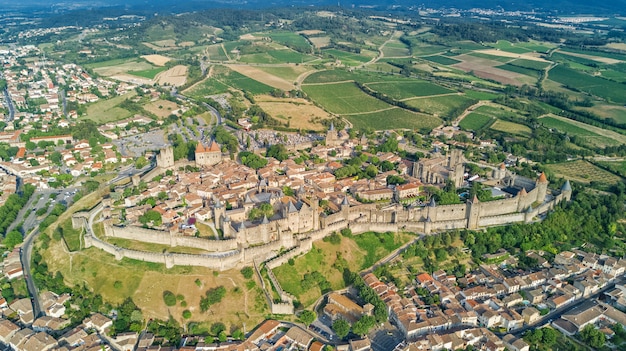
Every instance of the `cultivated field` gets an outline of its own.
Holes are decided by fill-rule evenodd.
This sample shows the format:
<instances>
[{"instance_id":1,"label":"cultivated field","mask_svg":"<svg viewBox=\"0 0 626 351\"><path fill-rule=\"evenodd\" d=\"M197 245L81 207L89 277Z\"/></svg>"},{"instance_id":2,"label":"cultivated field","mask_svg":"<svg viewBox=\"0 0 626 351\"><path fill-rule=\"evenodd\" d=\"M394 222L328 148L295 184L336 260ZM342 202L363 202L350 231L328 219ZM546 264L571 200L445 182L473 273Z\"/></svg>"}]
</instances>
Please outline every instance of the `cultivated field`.
<instances>
[{"instance_id":1,"label":"cultivated field","mask_svg":"<svg viewBox=\"0 0 626 351\"><path fill-rule=\"evenodd\" d=\"M244 65L227 65L230 69L250 78L272 87L286 91L292 90L296 87L293 85L293 81L288 81L275 75L273 75L256 67Z\"/></svg>"},{"instance_id":2,"label":"cultivated field","mask_svg":"<svg viewBox=\"0 0 626 351\"><path fill-rule=\"evenodd\" d=\"M410 129L417 130L424 129L429 131L436 127L442 123L441 119L433 116L420 113L417 113L396 107L390 109L378 112L347 115L343 116L348 119L356 129L372 128L376 130L403 129Z\"/></svg>"},{"instance_id":3,"label":"cultivated field","mask_svg":"<svg viewBox=\"0 0 626 351\"><path fill-rule=\"evenodd\" d=\"M549 79L562 84L567 87L571 87L577 90L587 92L620 104L626 104L626 94L624 94L624 85L619 83L586 74L573 69L559 65L550 70Z\"/></svg>"},{"instance_id":4,"label":"cultivated field","mask_svg":"<svg viewBox=\"0 0 626 351\"><path fill-rule=\"evenodd\" d=\"M205 96L220 94L227 92L230 87L214 78L207 78L190 88L182 92L184 95L189 96L195 99L201 99L207 97Z\"/></svg>"},{"instance_id":5,"label":"cultivated field","mask_svg":"<svg viewBox=\"0 0 626 351\"><path fill-rule=\"evenodd\" d=\"M492 117L479 113L473 112L464 117L459 123L459 127L464 130L471 131L477 131L481 129L493 121Z\"/></svg>"},{"instance_id":6,"label":"cultivated field","mask_svg":"<svg viewBox=\"0 0 626 351\"><path fill-rule=\"evenodd\" d=\"M593 113L598 116L603 118L612 119L619 123L623 123L626 124L626 107L613 105L603 104L597 104L592 107L579 107L578 109L586 111Z\"/></svg>"},{"instance_id":7,"label":"cultivated field","mask_svg":"<svg viewBox=\"0 0 626 351\"><path fill-rule=\"evenodd\" d=\"M565 118L559 116L551 115L548 117L540 118L539 122L547 127L556 129L569 135L581 137L586 141L593 145L602 147L607 146L612 146L626 143L626 136L620 134L615 132L603 129Z\"/></svg>"},{"instance_id":8,"label":"cultivated field","mask_svg":"<svg viewBox=\"0 0 626 351\"><path fill-rule=\"evenodd\" d=\"M306 99L284 98L277 98L267 95L261 95L254 98L258 105L271 116L280 121L289 121L290 128L309 130L315 130L322 131L326 129L320 122L324 119L333 118L330 114L315 105Z\"/></svg>"},{"instance_id":9,"label":"cultivated field","mask_svg":"<svg viewBox=\"0 0 626 351\"><path fill-rule=\"evenodd\" d=\"M159 73L155 78L155 82L161 85L177 86L181 86L185 84L187 77L187 67L182 65L177 65L164 72Z\"/></svg>"},{"instance_id":10,"label":"cultivated field","mask_svg":"<svg viewBox=\"0 0 626 351\"><path fill-rule=\"evenodd\" d=\"M390 105L367 94L361 91L353 82L343 83L317 85L309 85L303 86L303 89L311 99L317 102L330 112L337 114L345 114L366 113L380 110L391 109Z\"/></svg>"},{"instance_id":11,"label":"cultivated field","mask_svg":"<svg viewBox=\"0 0 626 351\"><path fill-rule=\"evenodd\" d=\"M423 112L448 119L452 119L459 116L452 116L452 112L459 108L472 103L473 99L467 97L462 95L447 95L445 96L437 96L422 98L418 98L404 101L409 105L418 108Z\"/></svg>"},{"instance_id":12,"label":"cultivated field","mask_svg":"<svg viewBox=\"0 0 626 351\"><path fill-rule=\"evenodd\" d=\"M472 72L476 76L485 79L493 80L503 84L516 85L518 86L528 82L528 79L533 80L522 74L495 67L502 65L501 61L480 57L473 55L461 55L454 58L458 60L462 60L463 61L450 66L461 70L465 72Z\"/></svg>"},{"instance_id":13,"label":"cultivated field","mask_svg":"<svg viewBox=\"0 0 626 351\"><path fill-rule=\"evenodd\" d=\"M453 93L453 91L440 86L425 81L409 80L404 81L388 82L381 82L367 83L366 86L373 90L387 95L396 100L402 100L414 97L420 97L445 94Z\"/></svg>"},{"instance_id":14,"label":"cultivated field","mask_svg":"<svg viewBox=\"0 0 626 351\"><path fill-rule=\"evenodd\" d=\"M288 82L295 82L298 77L304 73L311 71L313 69L309 66L303 65L284 65L286 66L260 67L256 67L256 68L269 74L287 81Z\"/></svg>"},{"instance_id":15,"label":"cultivated field","mask_svg":"<svg viewBox=\"0 0 626 351\"><path fill-rule=\"evenodd\" d=\"M154 66L146 62L137 60L132 60L128 61L122 60L115 60L113 61L108 61L102 62L92 66L86 65L91 68L98 74L102 76L109 77L130 72L131 71L142 71L156 68Z\"/></svg>"},{"instance_id":16,"label":"cultivated field","mask_svg":"<svg viewBox=\"0 0 626 351\"><path fill-rule=\"evenodd\" d=\"M168 62L172 60L171 58L162 55L154 54L152 55L144 55L140 57L144 58L147 61L157 66L163 66Z\"/></svg>"},{"instance_id":17,"label":"cultivated field","mask_svg":"<svg viewBox=\"0 0 626 351\"><path fill-rule=\"evenodd\" d=\"M613 184L622 180L621 178L590 163L582 160L577 160L577 161L555 164L551 164L547 165L548 169L557 175L569 179L585 183L588 183L593 181L608 184Z\"/></svg>"},{"instance_id":18,"label":"cultivated field","mask_svg":"<svg viewBox=\"0 0 626 351\"><path fill-rule=\"evenodd\" d=\"M531 132L530 128L524 125L512 122L500 120L498 120L489 128L499 131L511 134L526 136L530 136Z\"/></svg>"},{"instance_id":19,"label":"cultivated field","mask_svg":"<svg viewBox=\"0 0 626 351\"><path fill-rule=\"evenodd\" d=\"M309 39L313 45L317 48L323 48L328 47L331 41L331 38L327 36L322 36L318 37L310 37Z\"/></svg>"}]
</instances>

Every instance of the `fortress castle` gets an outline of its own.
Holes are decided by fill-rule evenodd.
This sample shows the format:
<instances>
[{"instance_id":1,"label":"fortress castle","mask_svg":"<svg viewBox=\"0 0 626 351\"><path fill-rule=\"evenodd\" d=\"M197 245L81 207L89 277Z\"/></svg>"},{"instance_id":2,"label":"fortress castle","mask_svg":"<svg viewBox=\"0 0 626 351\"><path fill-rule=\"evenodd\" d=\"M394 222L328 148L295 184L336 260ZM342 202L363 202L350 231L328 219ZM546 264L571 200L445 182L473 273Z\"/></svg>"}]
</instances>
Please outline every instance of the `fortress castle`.
<instances>
[{"instance_id":1,"label":"fortress castle","mask_svg":"<svg viewBox=\"0 0 626 351\"><path fill-rule=\"evenodd\" d=\"M220 146L214 141L211 141L210 145L207 147L204 146L200 140L197 145L195 152L195 158L197 166L209 166L214 165L222 161L222 154Z\"/></svg>"}]
</instances>

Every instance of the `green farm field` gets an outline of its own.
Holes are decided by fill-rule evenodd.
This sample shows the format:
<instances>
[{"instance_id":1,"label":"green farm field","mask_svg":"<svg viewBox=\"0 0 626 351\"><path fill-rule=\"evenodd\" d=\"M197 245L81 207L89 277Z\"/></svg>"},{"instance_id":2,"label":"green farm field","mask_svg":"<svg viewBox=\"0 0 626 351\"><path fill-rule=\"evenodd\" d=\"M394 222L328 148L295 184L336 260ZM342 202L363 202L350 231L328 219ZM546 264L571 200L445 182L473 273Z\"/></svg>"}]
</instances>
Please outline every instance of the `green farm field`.
<instances>
[{"instance_id":1,"label":"green farm field","mask_svg":"<svg viewBox=\"0 0 626 351\"><path fill-rule=\"evenodd\" d=\"M211 61L226 61L229 59L225 52L224 51L221 44L215 44L207 47L207 52L208 56Z\"/></svg>"},{"instance_id":2,"label":"green farm field","mask_svg":"<svg viewBox=\"0 0 626 351\"><path fill-rule=\"evenodd\" d=\"M450 65L455 64L461 62L461 61L449 57L438 55L434 55L432 56L428 56L422 57L423 59L437 63L444 65Z\"/></svg>"},{"instance_id":3,"label":"green farm field","mask_svg":"<svg viewBox=\"0 0 626 351\"><path fill-rule=\"evenodd\" d=\"M376 130L403 129L412 129L417 130L422 129L431 130L442 123L441 119L425 114L417 113L396 107L387 110L378 112L357 114L345 116L353 125L356 129L365 128L372 128Z\"/></svg>"},{"instance_id":4,"label":"green farm field","mask_svg":"<svg viewBox=\"0 0 626 351\"><path fill-rule=\"evenodd\" d=\"M274 89L267 85L250 78L239 73L231 70L223 74L217 79L224 84L245 91L247 91L255 95L268 93Z\"/></svg>"},{"instance_id":5,"label":"green farm field","mask_svg":"<svg viewBox=\"0 0 626 351\"><path fill-rule=\"evenodd\" d=\"M467 131L477 131L481 129L493 121L492 117L479 113L473 112L464 117L459 124L459 127Z\"/></svg>"},{"instance_id":6,"label":"green farm field","mask_svg":"<svg viewBox=\"0 0 626 351\"><path fill-rule=\"evenodd\" d=\"M188 89L183 92L184 95L191 97L195 99L202 99L210 95L221 94L227 92L229 88L228 86L214 78L208 78Z\"/></svg>"},{"instance_id":7,"label":"green farm field","mask_svg":"<svg viewBox=\"0 0 626 351\"><path fill-rule=\"evenodd\" d=\"M459 116L452 116L452 113L459 108L471 105L476 102L475 100L462 95L448 95L446 96L436 96L424 98L417 98L405 101L406 104L413 107L419 108L422 112L438 116L443 118L452 119Z\"/></svg>"},{"instance_id":8,"label":"green farm field","mask_svg":"<svg viewBox=\"0 0 626 351\"><path fill-rule=\"evenodd\" d=\"M619 83L596 77L582 73L562 65L559 65L550 71L549 79L570 87L574 87L578 90L591 93L592 94L612 101L616 103L625 104L626 102L626 97L624 85Z\"/></svg>"},{"instance_id":9,"label":"green farm field","mask_svg":"<svg viewBox=\"0 0 626 351\"><path fill-rule=\"evenodd\" d=\"M538 119L540 123L549 128L553 128L572 136L580 137L587 142L593 145L601 147L618 145L626 142L626 136L617 133L612 131L602 129L579 122L566 119L562 117L553 116Z\"/></svg>"},{"instance_id":10,"label":"green farm field","mask_svg":"<svg viewBox=\"0 0 626 351\"><path fill-rule=\"evenodd\" d=\"M137 71L130 71L127 73L137 76L149 79L153 79L160 73L168 69L165 67L158 67L152 69Z\"/></svg>"},{"instance_id":11,"label":"green farm field","mask_svg":"<svg viewBox=\"0 0 626 351\"><path fill-rule=\"evenodd\" d=\"M613 184L622 180L622 178L600 168L586 161L580 160L569 162L554 164L547 165L548 169L557 175L565 178L584 183L588 183L593 181L608 184Z\"/></svg>"},{"instance_id":12,"label":"green farm field","mask_svg":"<svg viewBox=\"0 0 626 351\"><path fill-rule=\"evenodd\" d=\"M364 63L370 61L372 57L370 57L354 53L352 53L335 49L324 50L324 53L330 55L336 59L341 60L341 62L347 66L357 66Z\"/></svg>"},{"instance_id":13,"label":"green farm field","mask_svg":"<svg viewBox=\"0 0 626 351\"><path fill-rule=\"evenodd\" d=\"M511 134L519 135L524 136L530 136L531 132L530 128L524 125L512 122L502 120L498 120L489 128L499 131Z\"/></svg>"},{"instance_id":14,"label":"green farm field","mask_svg":"<svg viewBox=\"0 0 626 351\"><path fill-rule=\"evenodd\" d=\"M372 112L392 108L392 106L365 93L357 87L355 83L351 82L343 83L317 85L306 85L302 88L310 98L318 103L331 113L340 114L348 114Z\"/></svg>"},{"instance_id":15,"label":"green farm field","mask_svg":"<svg viewBox=\"0 0 626 351\"><path fill-rule=\"evenodd\" d=\"M309 42L302 36L293 32L287 31L274 31L267 34L263 34L263 36L268 36L274 41L282 44L289 47L297 49L303 51L307 51L311 50L311 46Z\"/></svg>"},{"instance_id":16,"label":"green farm field","mask_svg":"<svg viewBox=\"0 0 626 351\"><path fill-rule=\"evenodd\" d=\"M429 96L454 93L454 91L448 89L425 81L407 80L406 81L388 82L381 82L367 83L366 86L373 90L387 95L396 100L403 100L408 98Z\"/></svg>"},{"instance_id":17,"label":"green farm field","mask_svg":"<svg viewBox=\"0 0 626 351\"><path fill-rule=\"evenodd\" d=\"M410 56L410 49L403 43L398 40L391 40L385 44L382 50L385 57L403 57Z\"/></svg>"}]
</instances>

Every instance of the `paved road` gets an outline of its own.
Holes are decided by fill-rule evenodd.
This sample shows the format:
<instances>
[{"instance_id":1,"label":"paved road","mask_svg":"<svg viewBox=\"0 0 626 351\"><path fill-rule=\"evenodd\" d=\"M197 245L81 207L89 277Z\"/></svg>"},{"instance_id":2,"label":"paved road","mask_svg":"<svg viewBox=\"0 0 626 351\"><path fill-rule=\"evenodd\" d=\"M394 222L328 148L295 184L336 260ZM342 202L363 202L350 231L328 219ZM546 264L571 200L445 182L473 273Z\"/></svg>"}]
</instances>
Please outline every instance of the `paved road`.
<instances>
[{"instance_id":1,"label":"paved road","mask_svg":"<svg viewBox=\"0 0 626 351\"><path fill-rule=\"evenodd\" d=\"M25 239L20 252L21 261L25 279L27 286L28 291L30 295L33 306L33 313L35 319L43 315L39 298L38 290L32 277L30 263L31 263L32 249L32 244L35 240L39 234L39 228L35 228Z\"/></svg>"}]
</instances>

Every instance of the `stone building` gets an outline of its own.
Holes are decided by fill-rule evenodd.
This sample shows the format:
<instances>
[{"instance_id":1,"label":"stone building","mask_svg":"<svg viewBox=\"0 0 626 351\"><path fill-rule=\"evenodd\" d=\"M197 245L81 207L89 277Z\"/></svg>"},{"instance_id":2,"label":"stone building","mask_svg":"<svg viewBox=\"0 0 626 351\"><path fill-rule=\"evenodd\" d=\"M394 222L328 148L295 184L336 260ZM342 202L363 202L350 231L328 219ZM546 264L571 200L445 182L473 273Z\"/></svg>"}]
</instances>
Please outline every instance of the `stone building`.
<instances>
[{"instance_id":1,"label":"stone building","mask_svg":"<svg viewBox=\"0 0 626 351\"><path fill-rule=\"evenodd\" d=\"M421 159L413 163L411 174L414 177L418 178L421 182L431 184L443 184L448 180L452 181L458 188L463 184L464 170L464 159L462 150L453 148L447 156L441 156L441 155L430 158Z\"/></svg>"},{"instance_id":2,"label":"stone building","mask_svg":"<svg viewBox=\"0 0 626 351\"><path fill-rule=\"evenodd\" d=\"M197 145L195 152L195 160L197 166L209 166L214 165L222 161L222 153L219 145L214 141L212 141L209 146L204 146L201 141Z\"/></svg>"}]
</instances>

